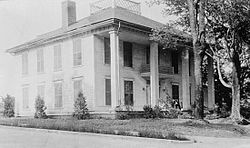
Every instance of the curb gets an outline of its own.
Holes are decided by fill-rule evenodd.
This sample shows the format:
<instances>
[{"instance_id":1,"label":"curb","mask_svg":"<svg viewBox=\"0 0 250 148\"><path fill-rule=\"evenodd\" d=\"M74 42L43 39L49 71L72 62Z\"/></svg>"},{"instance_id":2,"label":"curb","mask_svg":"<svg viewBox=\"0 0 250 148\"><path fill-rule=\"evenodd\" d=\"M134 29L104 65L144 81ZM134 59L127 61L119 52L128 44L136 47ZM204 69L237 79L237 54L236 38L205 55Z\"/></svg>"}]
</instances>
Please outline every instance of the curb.
<instances>
[{"instance_id":1,"label":"curb","mask_svg":"<svg viewBox=\"0 0 250 148\"><path fill-rule=\"evenodd\" d=\"M173 140L163 139L152 138L144 137L139 137L139 132L129 131L124 132L130 135L122 135L118 133L121 133L117 130L114 130L114 133L116 134L105 134L99 133L81 132L68 131L60 130L47 129L37 128L33 128L17 126L7 125L0 125L0 128L16 129L21 130L34 132L36 131L50 133L63 134L67 134L83 136L85 135L90 136L99 136L112 138L116 137L115 138L129 139L134 140L151 140L162 141L172 143L176 143L191 144L195 143L195 140L193 139L191 139L188 141Z\"/></svg>"}]
</instances>

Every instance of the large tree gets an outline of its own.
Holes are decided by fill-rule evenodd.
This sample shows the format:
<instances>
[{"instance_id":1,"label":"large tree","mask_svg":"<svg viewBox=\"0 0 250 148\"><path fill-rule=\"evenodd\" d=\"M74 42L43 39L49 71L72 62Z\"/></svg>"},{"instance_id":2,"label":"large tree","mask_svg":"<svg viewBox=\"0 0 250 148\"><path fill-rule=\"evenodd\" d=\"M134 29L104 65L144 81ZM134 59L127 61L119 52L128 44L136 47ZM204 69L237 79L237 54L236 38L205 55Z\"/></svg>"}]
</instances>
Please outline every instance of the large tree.
<instances>
[{"instance_id":1,"label":"large tree","mask_svg":"<svg viewBox=\"0 0 250 148\"><path fill-rule=\"evenodd\" d=\"M207 25L207 31L210 36L208 37L208 41L212 50L217 61L217 67L219 74L220 80L225 87L231 88L232 92L232 102L231 113L230 118L235 121L241 121L242 119L240 112L240 96L240 92L241 84L244 84L241 74L243 71L243 67L247 67L246 57L248 49L249 50L248 46L250 45L250 9L250 2L247 0L209 0L206 9L207 17L206 15ZM231 83L226 83L222 78L220 71L220 58L227 62L231 63L231 68L232 70L230 75Z\"/></svg>"},{"instance_id":2,"label":"large tree","mask_svg":"<svg viewBox=\"0 0 250 148\"><path fill-rule=\"evenodd\" d=\"M157 4L165 4L165 12L166 14L179 16L175 24L179 25L186 31L190 32L193 40L194 68L196 91L196 101L198 104L198 111L199 113L197 117L202 117L202 104L203 106L201 67L203 58L206 54L210 58L216 59L221 83L232 90L232 99L231 118L236 121L241 120L240 111L240 94L241 84L244 85L244 80L241 76L243 67L246 67L246 51L249 51L248 47L250 39L249 13L250 5L248 0L154 0L150 3ZM231 84L226 83L222 78L220 71L219 57L225 61L232 63ZM171 41L171 43L176 43L172 41L176 38L176 34L171 36L163 34L162 32L169 34L169 29L171 25L167 25L169 27L156 30L153 36L161 36L161 38L156 38L165 41L162 43L169 43L166 41ZM175 38L170 40L170 37ZM168 37L164 39L165 35Z\"/></svg>"},{"instance_id":3,"label":"large tree","mask_svg":"<svg viewBox=\"0 0 250 148\"><path fill-rule=\"evenodd\" d=\"M157 4L163 4L167 6L165 10L167 14L179 16L179 20L176 22L186 29L190 31L192 40L192 44L191 52L193 59L191 62L194 66L194 71L192 71L195 77L195 101L196 107L195 114L196 118L201 119L203 118L203 107L204 101L202 85L202 75L201 68L204 55L205 47L206 49L205 42L205 33L204 35L205 29L205 0L155 0L150 3ZM174 43L178 44L183 41L180 39L180 32L174 31L174 33L172 28L172 32L166 31L170 35L162 34L162 29L159 30L155 30L155 32L152 36L153 39L158 41L165 40L162 42L168 43L167 45ZM165 30L171 28L169 25Z\"/></svg>"}]
</instances>

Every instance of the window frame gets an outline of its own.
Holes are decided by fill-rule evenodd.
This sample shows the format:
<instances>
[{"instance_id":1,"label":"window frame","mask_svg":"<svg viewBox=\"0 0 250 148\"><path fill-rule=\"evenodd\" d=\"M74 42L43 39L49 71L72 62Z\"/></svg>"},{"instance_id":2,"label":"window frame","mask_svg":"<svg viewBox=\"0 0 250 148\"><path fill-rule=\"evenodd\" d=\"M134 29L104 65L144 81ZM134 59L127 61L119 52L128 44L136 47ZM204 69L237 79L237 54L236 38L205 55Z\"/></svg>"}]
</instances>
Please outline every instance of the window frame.
<instances>
[{"instance_id":1,"label":"window frame","mask_svg":"<svg viewBox=\"0 0 250 148\"><path fill-rule=\"evenodd\" d=\"M133 68L133 44L132 42L128 42L124 41L123 44L123 65L124 67L128 67ZM129 48L125 47L126 44L130 46L127 46L132 48L127 49ZM132 51L129 51L130 50Z\"/></svg>"},{"instance_id":2,"label":"window frame","mask_svg":"<svg viewBox=\"0 0 250 148\"><path fill-rule=\"evenodd\" d=\"M110 38L104 37L104 64L110 65L111 63L111 53L110 42ZM107 51L108 50L110 51Z\"/></svg>"},{"instance_id":3,"label":"window frame","mask_svg":"<svg viewBox=\"0 0 250 148\"><path fill-rule=\"evenodd\" d=\"M22 89L22 100L23 98L22 102L23 104L22 103L22 108L25 110L30 109L29 100L29 86L24 86Z\"/></svg>"},{"instance_id":4,"label":"window frame","mask_svg":"<svg viewBox=\"0 0 250 148\"><path fill-rule=\"evenodd\" d=\"M73 66L75 67L83 65L83 53L82 46L82 42L81 38L76 38L78 39L74 39L73 42ZM76 46L80 45L79 46L79 47Z\"/></svg>"},{"instance_id":5,"label":"window frame","mask_svg":"<svg viewBox=\"0 0 250 148\"><path fill-rule=\"evenodd\" d=\"M56 45L52 48L54 48L54 71L56 72L57 71L61 71L62 69L62 53L61 44L57 44L59 45Z\"/></svg>"},{"instance_id":6,"label":"window frame","mask_svg":"<svg viewBox=\"0 0 250 148\"><path fill-rule=\"evenodd\" d=\"M28 75L29 71L28 73L29 70L28 65L28 52L24 52L22 55L22 75Z\"/></svg>"},{"instance_id":7,"label":"window frame","mask_svg":"<svg viewBox=\"0 0 250 148\"><path fill-rule=\"evenodd\" d=\"M44 99L45 97L45 84L39 84L37 87L37 95L41 97L41 99ZM40 93L40 91L41 91L41 92Z\"/></svg>"},{"instance_id":8,"label":"window frame","mask_svg":"<svg viewBox=\"0 0 250 148\"><path fill-rule=\"evenodd\" d=\"M75 100L78 96L79 92L83 92L83 79L74 79L73 82L73 96ZM80 82L80 85L78 86L82 87L77 90L78 91L76 94L76 89L75 88L76 84L75 86L76 82Z\"/></svg>"},{"instance_id":9,"label":"window frame","mask_svg":"<svg viewBox=\"0 0 250 148\"><path fill-rule=\"evenodd\" d=\"M43 73L44 71L44 50L41 48L37 50L37 73Z\"/></svg>"},{"instance_id":10,"label":"window frame","mask_svg":"<svg viewBox=\"0 0 250 148\"><path fill-rule=\"evenodd\" d=\"M135 105L134 92L134 88L135 88L134 84L134 80L129 79L125 79L124 82L124 95L123 93L124 97L124 105L134 106ZM126 104L126 89L125 91L126 87L125 88L126 83L125 85L126 82L131 82L132 84L132 91L130 92L133 92L129 94L132 94L132 104Z\"/></svg>"},{"instance_id":11,"label":"window frame","mask_svg":"<svg viewBox=\"0 0 250 148\"><path fill-rule=\"evenodd\" d=\"M62 108L63 106L63 84L60 80L59 82L54 82L54 107L57 108ZM60 87L60 90L58 90L57 85L61 86ZM58 93L57 95L57 91L60 91L59 95ZM57 97L61 97L58 99L57 101ZM61 100L61 104L60 102Z\"/></svg>"},{"instance_id":12,"label":"window frame","mask_svg":"<svg viewBox=\"0 0 250 148\"><path fill-rule=\"evenodd\" d=\"M179 53L176 51L172 51L171 54L171 65L173 68L173 74L179 74ZM175 61L174 59L175 56Z\"/></svg>"},{"instance_id":13,"label":"window frame","mask_svg":"<svg viewBox=\"0 0 250 148\"><path fill-rule=\"evenodd\" d=\"M111 106L112 104L112 99L111 94L112 96L111 91L111 78L110 77L106 77L104 80L104 105L107 106ZM107 104L107 82L106 84L107 80L110 80L110 93L109 91L110 95L110 104Z\"/></svg>"}]
</instances>

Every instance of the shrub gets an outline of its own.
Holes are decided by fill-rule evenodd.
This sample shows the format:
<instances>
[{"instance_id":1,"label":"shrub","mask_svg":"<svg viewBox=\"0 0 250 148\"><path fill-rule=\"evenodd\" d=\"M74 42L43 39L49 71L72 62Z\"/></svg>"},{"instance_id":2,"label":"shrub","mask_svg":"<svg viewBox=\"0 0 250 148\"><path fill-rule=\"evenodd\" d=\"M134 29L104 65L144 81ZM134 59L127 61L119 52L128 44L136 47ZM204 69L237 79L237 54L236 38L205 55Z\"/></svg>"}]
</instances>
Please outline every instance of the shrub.
<instances>
[{"instance_id":1,"label":"shrub","mask_svg":"<svg viewBox=\"0 0 250 148\"><path fill-rule=\"evenodd\" d=\"M176 118L178 118L179 115L181 115L181 111L177 109L171 108L168 110L167 116L166 114L166 117L171 119Z\"/></svg>"},{"instance_id":2,"label":"shrub","mask_svg":"<svg viewBox=\"0 0 250 148\"><path fill-rule=\"evenodd\" d=\"M129 113L127 112L122 111L118 111L117 113L116 111L116 117L115 118L119 120L126 120L130 118Z\"/></svg>"},{"instance_id":3,"label":"shrub","mask_svg":"<svg viewBox=\"0 0 250 148\"><path fill-rule=\"evenodd\" d=\"M38 95L36 98L35 103L35 113L34 118L38 118L45 119L48 117L45 112L46 108L47 109L45 105L45 101Z\"/></svg>"},{"instance_id":4,"label":"shrub","mask_svg":"<svg viewBox=\"0 0 250 148\"><path fill-rule=\"evenodd\" d=\"M86 98L84 97L82 92L79 92L78 97L75 99L74 104L74 108L73 117L78 119L79 120L86 119L90 118L90 115L87 107Z\"/></svg>"},{"instance_id":5,"label":"shrub","mask_svg":"<svg viewBox=\"0 0 250 148\"><path fill-rule=\"evenodd\" d=\"M156 105L153 110L154 114L154 118L163 118L164 116L162 109L157 105Z\"/></svg>"},{"instance_id":6,"label":"shrub","mask_svg":"<svg viewBox=\"0 0 250 148\"><path fill-rule=\"evenodd\" d=\"M153 118L154 116L152 107L150 105L146 105L143 107L144 113L144 118L148 119L149 118Z\"/></svg>"},{"instance_id":7,"label":"shrub","mask_svg":"<svg viewBox=\"0 0 250 148\"><path fill-rule=\"evenodd\" d=\"M240 112L243 117L247 119L250 119L250 103L247 101L245 101L242 103L241 104Z\"/></svg>"},{"instance_id":8,"label":"shrub","mask_svg":"<svg viewBox=\"0 0 250 148\"><path fill-rule=\"evenodd\" d=\"M11 95L7 95L6 98L3 99L4 105L4 112L3 113L5 117L14 117L15 112L14 114L15 100L15 98L10 96Z\"/></svg>"},{"instance_id":9,"label":"shrub","mask_svg":"<svg viewBox=\"0 0 250 148\"><path fill-rule=\"evenodd\" d=\"M144 118L148 119L151 118L163 118L164 116L162 109L158 106L156 105L153 109L150 105L146 105L143 107L144 113Z\"/></svg>"}]
</instances>

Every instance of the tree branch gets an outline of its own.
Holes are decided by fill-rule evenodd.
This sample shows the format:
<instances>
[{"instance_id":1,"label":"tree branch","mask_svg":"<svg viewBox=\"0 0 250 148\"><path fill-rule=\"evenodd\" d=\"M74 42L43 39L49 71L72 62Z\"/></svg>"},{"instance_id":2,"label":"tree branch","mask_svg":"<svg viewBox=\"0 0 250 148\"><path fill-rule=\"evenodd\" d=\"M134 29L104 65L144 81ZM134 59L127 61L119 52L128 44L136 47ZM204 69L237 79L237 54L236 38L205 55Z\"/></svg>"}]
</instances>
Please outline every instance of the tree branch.
<instances>
[{"instance_id":1,"label":"tree branch","mask_svg":"<svg viewBox=\"0 0 250 148\"><path fill-rule=\"evenodd\" d=\"M220 82L226 87L228 88L232 88L232 85L229 84L224 81L221 73L220 66L220 62L217 54L215 54L215 53L211 46L209 46L211 50L214 54L214 56L212 56L208 53L206 54L209 54L211 58L215 59L217 64L217 69L219 77Z\"/></svg>"}]
</instances>

